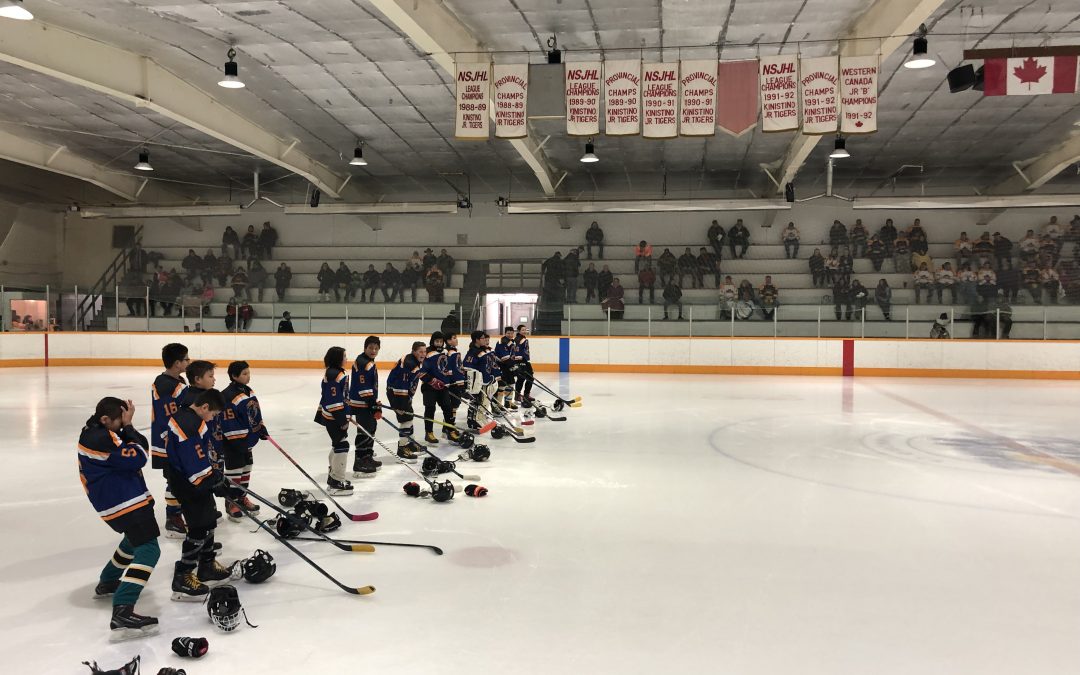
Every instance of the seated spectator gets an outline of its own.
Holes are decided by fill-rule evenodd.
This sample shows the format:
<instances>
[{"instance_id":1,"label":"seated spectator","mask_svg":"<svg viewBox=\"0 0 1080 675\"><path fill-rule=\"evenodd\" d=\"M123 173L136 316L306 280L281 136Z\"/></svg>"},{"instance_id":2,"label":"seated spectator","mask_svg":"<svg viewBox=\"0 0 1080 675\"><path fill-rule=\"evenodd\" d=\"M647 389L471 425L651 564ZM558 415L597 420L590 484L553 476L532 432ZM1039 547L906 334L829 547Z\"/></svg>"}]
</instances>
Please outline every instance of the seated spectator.
<instances>
[{"instance_id":1,"label":"seated spectator","mask_svg":"<svg viewBox=\"0 0 1080 675\"><path fill-rule=\"evenodd\" d=\"M730 319L735 308L738 297L738 290L733 281L732 276L726 276L719 290L720 316L721 319Z\"/></svg>"},{"instance_id":2,"label":"seated spectator","mask_svg":"<svg viewBox=\"0 0 1080 675\"><path fill-rule=\"evenodd\" d=\"M268 273L262 265L260 261L254 260L249 273L249 282L247 292L247 296L251 299L253 288L256 292L258 302L263 302L264 292L268 277Z\"/></svg>"},{"instance_id":3,"label":"seated spectator","mask_svg":"<svg viewBox=\"0 0 1080 675\"><path fill-rule=\"evenodd\" d=\"M938 303L943 303L943 292L946 288L950 291L951 304L956 304L957 300L956 287L956 275L950 262L945 262L940 269L935 272L934 279L937 293Z\"/></svg>"},{"instance_id":4,"label":"seated spectator","mask_svg":"<svg viewBox=\"0 0 1080 675\"><path fill-rule=\"evenodd\" d=\"M565 298L565 302L570 303L576 303L576 296L578 288L578 282L580 271L579 249L575 248L570 250L563 259L563 268L566 294Z\"/></svg>"},{"instance_id":5,"label":"seated spectator","mask_svg":"<svg viewBox=\"0 0 1080 675\"><path fill-rule=\"evenodd\" d=\"M1023 285L1030 293L1032 300L1035 304L1042 304L1042 284L1040 271L1034 260L1029 260L1023 263L1023 268L1021 273Z\"/></svg>"},{"instance_id":6,"label":"seated spectator","mask_svg":"<svg viewBox=\"0 0 1080 675\"><path fill-rule=\"evenodd\" d=\"M851 229L849 235L853 258L860 259L866 256L868 238L869 234L861 219L857 219L854 226Z\"/></svg>"},{"instance_id":7,"label":"seated spectator","mask_svg":"<svg viewBox=\"0 0 1080 675\"><path fill-rule=\"evenodd\" d=\"M808 260L809 267L812 278L813 287L820 288L825 286L827 273L826 268L826 260L822 255L819 248L815 248L813 253Z\"/></svg>"},{"instance_id":8,"label":"seated spectator","mask_svg":"<svg viewBox=\"0 0 1080 675\"><path fill-rule=\"evenodd\" d=\"M1061 237L1062 249L1068 249L1069 252L1072 252L1074 247L1080 244L1080 217L1074 217L1066 230Z\"/></svg>"},{"instance_id":9,"label":"seated spectator","mask_svg":"<svg viewBox=\"0 0 1080 675\"><path fill-rule=\"evenodd\" d=\"M737 291L737 297L735 309L735 317L739 320L746 320L751 319L756 308L756 302L755 291L749 280L743 280L739 285Z\"/></svg>"},{"instance_id":10,"label":"seated spectator","mask_svg":"<svg viewBox=\"0 0 1080 675\"><path fill-rule=\"evenodd\" d=\"M846 319L851 321L853 309L850 284L845 282L843 279L837 278L832 287L832 291L834 306L834 311L836 320L841 320L845 315L844 311L846 308Z\"/></svg>"},{"instance_id":11,"label":"seated spectator","mask_svg":"<svg viewBox=\"0 0 1080 675\"><path fill-rule=\"evenodd\" d=\"M438 257L437 256L436 264L443 273L446 288L452 287L452 277L455 260L447 251L447 249L442 248Z\"/></svg>"},{"instance_id":12,"label":"seated spectator","mask_svg":"<svg viewBox=\"0 0 1080 675\"><path fill-rule=\"evenodd\" d=\"M1057 245L1063 233L1060 225L1059 225L1057 216L1052 216L1049 221L1043 226L1041 234L1048 237Z\"/></svg>"},{"instance_id":13,"label":"seated spectator","mask_svg":"<svg viewBox=\"0 0 1080 675\"><path fill-rule=\"evenodd\" d=\"M723 227L719 224L717 220L712 220L711 224L707 232L707 240L718 260L722 260L723 244L726 234Z\"/></svg>"},{"instance_id":14,"label":"seated spectator","mask_svg":"<svg viewBox=\"0 0 1080 675\"><path fill-rule=\"evenodd\" d=\"M616 320L622 320L624 312L624 289L621 285L618 278L614 278L607 290L607 293L602 303L602 309L610 312L610 318ZM607 267L605 264L604 268L606 271Z\"/></svg>"},{"instance_id":15,"label":"seated spectator","mask_svg":"<svg viewBox=\"0 0 1080 675\"><path fill-rule=\"evenodd\" d=\"M926 291L928 302L931 301L934 287L934 279L933 272L929 269L927 264L924 261L915 272L914 277L915 300L916 304L921 304L921 292Z\"/></svg>"},{"instance_id":16,"label":"seated spectator","mask_svg":"<svg viewBox=\"0 0 1080 675\"><path fill-rule=\"evenodd\" d=\"M639 304L644 304L644 294L647 289L649 295L649 304L655 304L655 291L656 275L651 265L647 264L638 272L639 290Z\"/></svg>"},{"instance_id":17,"label":"seated spectator","mask_svg":"<svg viewBox=\"0 0 1080 675\"><path fill-rule=\"evenodd\" d=\"M440 303L444 302L444 296L445 280L441 271L435 264L428 269L425 278L425 287L427 291L429 302L436 303Z\"/></svg>"},{"instance_id":18,"label":"seated spectator","mask_svg":"<svg viewBox=\"0 0 1080 675\"><path fill-rule=\"evenodd\" d=\"M766 275L764 282L760 289L759 294L763 318L767 320L772 319L778 305L778 296L779 292L777 288L773 283L771 275Z\"/></svg>"},{"instance_id":19,"label":"seated spectator","mask_svg":"<svg viewBox=\"0 0 1080 675\"><path fill-rule=\"evenodd\" d=\"M663 298L664 302L663 306L664 312L663 320L669 320L668 309L673 306L677 308L678 314L678 320L682 320L682 305L681 301L682 295L682 290L678 284L673 281L663 288Z\"/></svg>"},{"instance_id":20,"label":"seated spectator","mask_svg":"<svg viewBox=\"0 0 1080 675\"><path fill-rule=\"evenodd\" d=\"M594 263L589 263L587 268L583 274L583 282L586 293L585 304L589 303L593 301L597 298L598 284L598 272L595 268Z\"/></svg>"},{"instance_id":21,"label":"seated spectator","mask_svg":"<svg viewBox=\"0 0 1080 675\"><path fill-rule=\"evenodd\" d=\"M993 242L990 238L989 232L985 232L973 243L973 257L977 268L981 269L984 265L992 260L994 253L994 246Z\"/></svg>"},{"instance_id":22,"label":"seated spectator","mask_svg":"<svg viewBox=\"0 0 1080 675\"><path fill-rule=\"evenodd\" d=\"M339 261L339 266L335 271L333 292L335 297L335 302L340 302L343 296L347 298L349 286L351 279L351 271L344 261Z\"/></svg>"},{"instance_id":23,"label":"seated spectator","mask_svg":"<svg viewBox=\"0 0 1080 675\"><path fill-rule=\"evenodd\" d=\"M1013 245L1011 241L999 232L995 232L992 239L994 246L994 254L996 261L996 265L999 270L1003 267L1004 262L1007 260L1011 261Z\"/></svg>"},{"instance_id":24,"label":"seated spectator","mask_svg":"<svg viewBox=\"0 0 1080 675\"><path fill-rule=\"evenodd\" d=\"M954 243L954 255L957 267L960 268L965 262L969 262L973 252L973 243L968 237L967 232L961 232L959 237Z\"/></svg>"},{"instance_id":25,"label":"seated spectator","mask_svg":"<svg viewBox=\"0 0 1080 675\"><path fill-rule=\"evenodd\" d=\"M799 231L796 227L793 222L789 222L787 226L781 231L781 238L785 251L785 259L791 259L797 258L799 249L801 236Z\"/></svg>"},{"instance_id":26,"label":"seated spectator","mask_svg":"<svg viewBox=\"0 0 1080 675\"><path fill-rule=\"evenodd\" d=\"M1018 243L1019 254L1021 261L1033 260L1037 257L1040 245L1040 241L1032 229L1028 229L1024 237Z\"/></svg>"},{"instance_id":27,"label":"seated spectator","mask_svg":"<svg viewBox=\"0 0 1080 675\"><path fill-rule=\"evenodd\" d=\"M257 258L259 251L259 238L255 230L253 225L249 225L241 243L241 252L244 259L249 260Z\"/></svg>"},{"instance_id":28,"label":"seated spectator","mask_svg":"<svg viewBox=\"0 0 1080 675\"><path fill-rule=\"evenodd\" d=\"M965 304L971 304L975 302L978 296L976 291L978 280L978 275L971 267L969 263L965 262L961 266L958 276L958 286L962 302Z\"/></svg>"},{"instance_id":29,"label":"seated spectator","mask_svg":"<svg viewBox=\"0 0 1080 675\"><path fill-rule=\"evenodd\" d=\"M245 297L248 292L248 276L243 267L237 266L232 276L230 283L235 297L240 298Z\"/></svg>"},{"instance_id":30,"label":"seated spectator","mask_svg":"<svg viewBox=\"0 0 1080 675\"><path fill-rule=\"evenodd\" d=\"M928 239L927 234L921 223L921 219L916 218L908 232L908 237L911 242L918 240L925 241Z\"/></svg>"},{"instance_id":31,"label":"seated spectator","mask_svg":"<svg viewBox=\"0 0 1080 675\"><path fill-rule=\"evenodd\" d=\"M878 234L885 246L886 252L886 256L894 256L894 243L898 236L898 232L893 223L893 221L890 217L879 230Z\"/></svg>"},{"instance_id":32,"label":"seated spectator","mask_svg":"<svg viewBox=\"0 0 1080 675\"><path fill-rule=\"evenodd\" d=\"M694 288L700 287L699 280L699 274L697 264L697 260L692 253L690 248L686 247L683 254L678 258L678 277L680 286L686 286L683 280L685 276L689 275Z\"/></svg>"},{"instance_id":33,"label":"seated spectator","mask_svg":"<svg viewBox=\"0 0 1080 675\"><path fill-rule=\"evenodd\" d=\"M226 309L225 326L227 332L235 332L237 328L237 317L239 301L235 296L229 299Z\"/></svg>"},{"instance_id":34,"label":"seated spectator","mask_svg":"<svg viewBox=\"0 0 1080 675\"><path fill-rule=\"evenodd\" d=\"M287 288L291 285L292 273L291 268L283 261L275 272L275 287L278 301L284 301ZM320 270L320 287L322 273ZM328 269L324 262L325 269Z\"/></svg>"},{"instance_id":35,"label":"seated spectator","mask_svg":"<svg viewBox=\"0 0 1080 675\"><path fill-rule=\"evenodd\" d=\"M853 279L850 284L849 291L853 306L857 310L857 314L860 320L865 320L865 308L869 300L869 295L867 290L858 279Z\"/></svg>"},{"instance_id":36,"label":"seated spectator","mask_svg":"<svg viewBox=\"0 0 1080 675\"><path fill-rule=\"evenodd\" d=\"M677 264L677 259L669 248L665 248L658 260L658 274L661 285L664 286L671 282L674 277Z\"/></svg>"},{"instance_id":37,"label":"seated spectator","mask_svg":"<svg viewBox=\"0 0 1080 675\"><path fill-rule=\"evenodd\" d=\"M1018 295L1021 284L1021 278L1020 271L1015 268L1010 258L1006 258L997 274L998 279L999 295L1003 293L1006 300L1015 301Z\"/></svg>"},{"instance_id":38,"label":"seated spectator","mask_svg":"<svg viewBox=\"0 0 1080 675\"><path fill-rule=\"evenodd\" d=\"M635 259L634 270L636 274L644 266L651 266L652 262L652 254L653 252L652 245L648 244L646 240L641 240L634 248L634 253Z\"/></svg>"},{"instance_id":39,"label":"seated spectator","mask_svg":"<svg viewBox=\"0 0 1080 675\"><path fill-rule=\"evenodd\" d=\"M233 259L224 253L222 256L217 259L217 280L219 286L226 286L228 281L232 274L233 270Z\"/></svg>"},{"instance_id":40,"label":"seated spectator","mask_svg":"<svg viewBox=\"0 0 1080 675\"><path fill-rule=\"evenodd\" d=\"M698 279L700 287L704 287L703 278L705 274L711 274L714 278L715 288L719 288L720 282L720 276L719 261L714 254L704 247L700 247L697 262Z\"/></svg>"},{"instance_id":41,"label":"seated spectator","mask_svg":"<svg viewBox=\"0 0 1080 675\"><path fill-rule=\"evenodd\" d=\"M604 240L604 233L596 221L593 221L585 234L587 258L591 260L593 256L592 253L594 247L598 248L598 258L603 260Z\"/></svg>"},{"instance_id":42,"label":"seated spectator","mask_svg":"<svg viewBox=\"0 0 1080 675\"><path fill-rule=\"evenodd\" d=\"M838 267L837 271L838 275L848 281L853 273L854 261L847 247L841 248L841 254L838 263Z\"/></svg>"},{"instance_id":43,"label":"seated spectator","mask_svg":"<svg viewBox=\"0 0 1080 675\"><path fill-rule=\"evenodd\" d=\"M868 244L866 254L872 263L874 271L879 272L881 271L882 264L886 256L885 247L884 243L876 233L871 238Z\"/></svg>"},{"instance_id":44,"label":"seated spectator","mask_svg":"<svg viewBox=\"0 0 1080 675\"><path fill-rule=\"evenodd\" d=\"M189 332L200 333L205 333L206 331L202 326L202 322L195 322L193 329Z\"/></svg>"},{"instance_id":45,"label":"seated spectator","mask_svg":"<svg viewBox=\"0 0 1080 675\"><path fill-rule=\"evenodd\" d=\"M401 273L401 301L404 301L404 292L406 288L410 293L410 302L416 302L416 297L417 289L421 279L421 271L410 262Z\"/></svg>"},{"instance_id":46,"label":"seated spectator","mask_svg":"<svg viewBox=\"0 0 1080 675\"><path fill-rule=\"evenodd\" d=\"M935 321L928 336L933 339L948 339L950 336L948 329L950 323L948 314L943 311Z\"/></svg>"},{"instance_id":47,"label":"seated spectator","mask_svg":"<svg viewBox=\"0 0 1080 675\"><path fill-rule=\"evenodd\" d=\"M891 306L892 290L886 279L882 278L875 288L874 298L876 303L879 307L885 320L891 321Z\"/></svg>"},{"instance_id":48,"label":"seated spectator","mask_svg":"<svg viewBox=\"0 0 1080 675\"><path fill-rule=\"evenodd\" d=\"M452 309L440 324L440 330L444 335L455 334L459 334L461 331L461 325L456 309Z\"/></svg>"},{"instance_id":49,"label":"seated spectator","mask_svg":"<svg viewBox=\"0 0 1080 675\"><path fill-rule=\"evenodd\" d=\"M613 274L609 269L608 265L603 265L602 268L597 277L598 289L598 294L602 301L609 296L609 292L613 282Z\"/></svg>"},{"instance_id":50,"label":"seated spectator","mask_svg":"<svg viewBox=\"0 0 1080 675\"><path fill-rule=\"evenodd\" d=\"M261 254L262 257L268 260L273 260L273 250L277 243L278 239L278 234L269 221L263 222L263 228L260 232L258 241Z\"/></svg>"},{"instance_id":51,"label":"seated spectator","mask_svg":"<svg viewBox=\"0 0 1080 675\"><path fill-rule=\"evenodd\" d=\"M358 293L362 293L363 283L363 274L359 269L351 272L346 295L346 300L350 302L354 301Z\"/></svg>"},{"instance_id":52,"label":"seated spectator","mask_svg":"<svg viewBox=\"0 0 1080 675\"><path fill-rule=\"evenodd\" d=\"M729 245L733 258L744 258L750 244L750 233L743 223L743 219L738 219L736 224L728 231ZM740 251L736 255L736 248Z\"/></svg>"},{"instance_id":53,"label":"seated spectator","mask_svg":"<svg viewBox=\"0 0 1080 675\"><path fill-rule=\"evenodd\" d=\"M199 298L201 306L201 316L210 316L210 308L215 296L215 292L213 286L208 283L203 285Z\"/></svg>"},{"instance_id":54,"label":"seated spectator","mask_svg":"<svg viewBox=\"0 0 1080 675\"><path fill-rule=\"evenodd\" d=\"M913 268L917 271L924 263L928 269L933 270L933 260L927 252L918 253L913 251L911 258Z\"/></svg>"},{"instance_id":55,"label":"seated spectator","mask_svg":"<svg viewBox=\"0 0 1080 675\"><path fill-rule=\"evenodd\" d=\"M411 256L406 262L404 269L412 268L419 273L422 271L423 267L422 259L418 251L414 251Z\"/></svg>"},{"instance_id":56,"label":"seated spectator","mask_svg":"<svg viewBox=\"0 0 1080 675\"><path fill-rule=\"evenodd\" d=\"M893 243L894 270L899 273L906 274L910 274L912 270L911 252L908 238L906 234L901 232L897 236Z\"/></svg>"},{"instance_id":57,"label":"seated spectator","mask_svg":"<svg viewBox=\"0 0 1080 675\"><path fill-rule=\"evenodd\" d=\"M203 260L195 252L193 249L189 249L188 253L182 261L181 268L185 270L186 274L186 278L189 282L202 272Z\"/></svg>"},{"instance_id":58,"label":"seated spectator","mask_svg":"<svg viewBox=\"0 0 1080 675\"><path fill-rule=\"evenodd\" d=\"M239 236L231 226L227 226L224 231L222 237L221 256L224 257L230 256L234 259L241 259L241 244Z\"/></svg>"},{"instance_id":59,"label":"seated spectator","mask_svg":"<svg viewBox=\"0 0 1080 675\"><path fill-rule=\"evenodd\" d=\"M318 293L320 302L329 302L329 296L334 287L335 281L335 274L327 262L324 261L317 276L317 280L319 284Z\"/></svg>"},{"instance_id":60,"label":"seated spectator","mask_svg":"<svg viewBox=\"0 0 1080 675\"><path fill-rule=\"evenodd\" d=\"M910 247L913 255L918 254L926 255L928 252L928 241L924 238L910 238Z\"/></svg>"},{"instance_id":61,"label":"seated spectator","mask_svg":"<svg viewBox=\"0 0 1080 675\"><path fill-rule=\"evenodd\" d=\"M838 256L831 251L829 255L825 260L824 264L826 281L828 284L832 284L840 276L839 271L840 265Z\"/></svg>"},{"instance_id":62,"label":"seated spectator","mask_svg":"<svg viewBox=\"0 0 1080 675\"><path fill-rule=\"evenodd\" d=\"M239 313L240 327L241 331L245 332L249 331L251 325L252 319L255 315L255 311L248 301L244 299L239 306Z\"/></svg>"},{"instance_id":63,"label":"seated spectator","mask_svg":"<svg viewBox=\"0 0 1080 675\"><path fill-rule=\"evenodd\" d=\"M423 256L421 260L421 270L425 278L426 278L428 270L436 266L438 260L431 248L426 248Z\"/></svg>"},{"instance_id":64,"label":"seated spectator","mask_svg":"<svg viewBox=\"0 0 1080 675\"><path fill-rule=\"evenodd\" d=\"M1057 304L1059 299L1060 281L1058 272L1052 266L1044 266L1040 271L1040 282L1047 293L1051 304Z\"/></svg>"},{"instance_id":65,"label":"seated spectator","mask_svg":"<svg viewBox=\"0 0 1080 675\"><path fill-rule=\"evenodd\" d=\"M835 220L830 228L829 233L829 242L831 249L831 255L838 255L841 246L847 246L848 242L848 234L846 228L840 220Z\"/></svg>"},{"instance_id":66,"label":"seated spectator","mask_svg":"<svg viewBox=\"0 0 1080 675\"><path fill-rule=\"evenodd\" d=\"M993 270L989 261L985 261L978 271L977 293L982 298L987 301L996 297L997 289L997 284L996 275Z\"/></svg>"},{"instance_id":67,"label":"seated spectator","mask_svg":"<svg viewBox=\"0 0 1080 675\"><path fill-rule=\"evenodd\" d=\"M282 313L282 320L278 323L277 333L295 333L295 331L291 319L291 314L288 310Z\"/></svg>"},{"instance_id":68,"label":"seated spectator","mask_svg":"<svg viewBox=\"0 0 1080 675\"><path fill-rule=\"evenodd\" d=\"M1039 247L1039 256L1046 262L1043 264L1048 264L1052 266L1057 264L1058 260L1058 248L1057 241L1052 238L1048 235L1044 235L1040 238Z\"/></svg>"},{"instance_id":69,"label":"seated spectator","mask_svg":"<svg viewBox=\"0 0 1080 675\"><path fill-rule=\"evenodd\" d=\"M204 284L209 283L213 280L216 273L218 263L217 258L214 254L212 249L207 249L206 253L202 258L199 274Z\"/></svg>"},{"instance_id":70,"label":"seated spectator","mask_svg":"<svg viewBox=\"0 0 1080 675\"><path fill-rule=\"evenodd\" d=\"M374 264L369 264L368 270L363 273L361 283L361 291L360 302L375 302L375 291L380 288L381 282L381 275L375 268Z\"/></svg>"},{"instance_id":71,"label":"seated spectator","mask_svg":"<svg viewBox=\"0 0 1080 675\"><path fill-rule=\"evenodd\" d=\"M392 264L388 262L385 267L380 279L380 287L383 298L386 303L392 302L395 298L399 301L403 301L403 290L401 274Z\"/></svg>"}]
</instances>

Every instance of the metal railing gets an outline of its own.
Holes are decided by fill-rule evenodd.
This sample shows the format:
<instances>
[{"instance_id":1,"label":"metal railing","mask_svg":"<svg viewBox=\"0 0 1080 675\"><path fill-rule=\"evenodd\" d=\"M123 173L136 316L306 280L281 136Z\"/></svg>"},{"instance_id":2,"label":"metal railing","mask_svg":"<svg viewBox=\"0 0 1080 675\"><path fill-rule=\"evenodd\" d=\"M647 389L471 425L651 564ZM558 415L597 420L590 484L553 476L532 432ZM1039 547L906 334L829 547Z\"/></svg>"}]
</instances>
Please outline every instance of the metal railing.
<instances>
[{"instance_id":1,"label":"metal railing","mask_svg":"<svg viewBox=\"0 0 1080 675\"><path fill-rule=\"evenodd\" d=\"M126 269L130 251L130 247L124 247L113 259L99 278L81 299L76 302L75 317L75 324L84 326L88 324L87 315L97 312L105 293L116 286L118 279ZM135 229L133 241L138 242L143 229L141 225ZM95 317L90 316L90 321Z\"/></svg>"}]
</instances>

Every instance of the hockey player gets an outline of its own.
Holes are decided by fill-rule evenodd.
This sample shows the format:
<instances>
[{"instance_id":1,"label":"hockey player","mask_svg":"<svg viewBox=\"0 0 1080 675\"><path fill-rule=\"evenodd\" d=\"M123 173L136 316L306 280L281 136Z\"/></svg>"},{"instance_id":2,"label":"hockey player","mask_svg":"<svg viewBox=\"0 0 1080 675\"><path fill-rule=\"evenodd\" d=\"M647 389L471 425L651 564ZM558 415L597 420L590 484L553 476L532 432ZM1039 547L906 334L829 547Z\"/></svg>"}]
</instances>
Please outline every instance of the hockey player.
<instances>
[{"instance_id":1,"label":"hockey player","mask_svg":"<svg viewBox=\"0 0 1080 675\"><path fill-rule=\"evenodd\" d=\"M500 384L495 401L505 409L513 409L517 407L513 399L515 379L512 367L516 364L517 346L515 341L516 333L515 329L508 325L504 329L504 335L495 346L494 353L501 371Z\"/></svg>"},{"instance_id":2,"label":"hockey player","mask_svg":"<svg viewBox=\"0 0 1080 675\"><path fill-rule=\"evenodd\" d=\"M516 348L514 359L514 375L516 383L516 400L527 407L532 405L531 393L534 379L526 324L519 324L517 328L514 340Z\"/></svg>"},{"instance_id":3,"label":"hockey player","mask_svg":"<svg viewBox=\"0 0 1080 675\"><path fill-rule=\"evenodd\" d=\"M156 634L158 627L158 619L135 614L134 607L160 556L158 539L160 532L153 510L153 500L141 472L149 458L147 440L131 426L135 410L133 402L107 396L98 402L94 415L87 420L78 440L78 458L80 478L87 496L100 517L115 531L124 536L109 563L102 569L94 598L112 597L111 640L119 640Z\"/></svg>"},{"instance_id":4,"label":"hockey player","mask_svg":"<svg viewBox=\"0 0 1080 675\"><path fill-rule=\"evenodd\" d=\"M390 372L387 381L387 395L390 406L395 412L399 428L398 455L402 459L416 461L416 456L412 449L413 423L412 399L419 381L420 373L427 354L425 343L418 341L413 343L410 353L402 357Z\"/></svg>"},{"instance_id":5,"label":"hockey player","mask_svg":"<svg viewBox=\"0 0 1080 675\"><path fill-rule=\"evenodd\" d=\"M166 474L182 509L189 530L182 544L181 558L175 564L172 586L172 600L201 602L209 593L208 584L217 584L230 579L230 571L217 562L214 535L218 514L213 497L226 497L227 489L223 474L214 468L217 461L211 426L227 405L220 391L212 388L195 393L189 405L180 409L168 423Z\"/></svg>"},{"instance_id":6,"label":"hockey player","mask_svg":"<svg viewBox=\"0 0 1080 675\"><path fill-rule=\"evenodd\" d=\"M490 347L490 337L485 332L477 330L471 334L470 347L463 360L463 368L466 375L467 391L470 396L470 402L468 418L468 426L472 429L479 429L482 425L477 418L480 408L490 413L490 398L495 395L498 387L494 354Z\"/></svg>"},{"instance_id":7,"label":"hockey player","mask_svg":"<svg viewBox=\"0 0 1080 675\"><path fill-rule=\"evenodd\" d=\"M177 402L179 408L190 407L199 393L216 388L216 363L203 360L190 361L185 373L189 385ZM223 443L223 436L221 428L222 416L218 414L206 423L210 433L209 445L211 460L217 470L221 473L224 468L222 463Z\"/></svg>"},{"instance_id":8,"label":"hockey player","mask_svg":"<svg viewBox=\"0 0 1080 675\"><path fill-rule=\"evenodd\" d=\"M222 392L227 405L221 417L222 440L222 452L224 463L224 475L229 484L229 494L226 504L226 512L231 521L238 522L243 519L243 511L256 515L261 510L240 487L234 487L232 482L247 489L253 465L253 449L259 440L268 439L268 433L263 421L259 402L250 386L251 373L249 364L245 361L236 361L229 364L228 372L231 384Z\"/></svg>"},{"instance_id":9,"label":"hockey player","mask_svg":"<svg viewBox=\"0 0 1080 675\"><path fill-rule=\"evenodd\" d=\"M449 359L445 349L445 338L441 332L435 331L431 336L419 377L422 383L421 389L424 405L425 442L431 445L438 445L439 441L433 430L436 407L442 410L444 422L454 424L453 407L449 391L454 376L449 367ZM456 442L460 440L460 433L450 429L449 440Z\"/></svg>"},{"instance_id":10,"label":"hockey player","mask_svg":"<svg viewBox=\"0 0 1080 675\"><path fill-rule=\"evenodd\" d=\"M325 370L321 385L321 399L314 421L324 426L330 438L332 447L329 457L329 468L327 482L327 493L338 496L352 495L353 486L346 478L345 474L349 448L347 437L349 424L346 414L346 400L348 393L349 381L344 369L347 364L346 350L340 347L331 347L324 356Z\"/></svg>"},{"instance_id":11,"label":"hockey player","mask_svg":"<svg viewBox=\"0 0 1080 675\"><path fill-rule=\"evenodd\" d=\"M158 376L152 385L151 426L151 463L153 469L161 470L165 469L165 445L168 421L179 408L178 402L187 386L183 378L183 374L190 363L187 346L177 343L169 343L162 348L162 359L165 371ZM186 527L178 504L167 482L164 496L166 507L166 519L165 523L166 537L183 538L186 534Z\"/></svg>"},{"instance_id":12,"label":"hockey player","mask_svg":"<svg viewBox=\"0 0 1080 675\"><path fill-rule=\"evenodd\" d=\"M363 352L358 355L352 367L349 386L348 403L349 411L358 425L368 432L358 430L355 439L355 453L353 467L353 477L372 476L383 463L374 459L373 440L378 421L383 416L378 397L379 386L377 365L375 360L381 348L381 340L375 336L370 336L365 339Z\"/></svg>"},{"instance_id":13,"label":"hockey player","mask_svg":"<svg viewBox=\"0 0 1080 675\"><path fill-rule=\"evenodd\" d=\"M462 365L462 356L458 349L458 337L456 332L444 332L444 340L447 357L447 368L451 374L449 390L451 407L451 419L456 420L458 407L466 393L466 377ZM444 429L444 436L450 439L449 429Z\"/></svg>"}]
</instances>

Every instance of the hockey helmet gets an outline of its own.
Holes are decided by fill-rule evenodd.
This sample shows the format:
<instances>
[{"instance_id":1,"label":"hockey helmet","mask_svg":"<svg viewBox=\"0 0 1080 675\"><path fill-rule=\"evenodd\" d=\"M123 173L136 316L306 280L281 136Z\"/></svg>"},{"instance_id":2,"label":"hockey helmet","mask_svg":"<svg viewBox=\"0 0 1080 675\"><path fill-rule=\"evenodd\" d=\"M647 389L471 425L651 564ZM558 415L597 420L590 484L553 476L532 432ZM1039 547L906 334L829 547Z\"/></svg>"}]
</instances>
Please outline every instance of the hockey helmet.
<instances>
[{"instance_id":1,"label":"hockey helmet","mask_svg":"<svg viewBox=\"0 0 1080 675\"><path fill-rule=\"evenodd\" d=\"M243 578L250 583L260 583L264 582L272 576L276 571L276 566L271 555L264 550L260 549L255 551L253 555L245 560L241 561L241 566Z\"/></svg>"},{"instance_id":2,"label":"hockey helmet","mask_svg":"<svg viewBox=\"0 0 1080 675\"><path fill-rule=\"evenodd\" d=\"M435 502L447 502L453 499L455 491L454 485L448 480L443 482L436 482L432 484L432 497Z\"/></svg>"}]
</instances>

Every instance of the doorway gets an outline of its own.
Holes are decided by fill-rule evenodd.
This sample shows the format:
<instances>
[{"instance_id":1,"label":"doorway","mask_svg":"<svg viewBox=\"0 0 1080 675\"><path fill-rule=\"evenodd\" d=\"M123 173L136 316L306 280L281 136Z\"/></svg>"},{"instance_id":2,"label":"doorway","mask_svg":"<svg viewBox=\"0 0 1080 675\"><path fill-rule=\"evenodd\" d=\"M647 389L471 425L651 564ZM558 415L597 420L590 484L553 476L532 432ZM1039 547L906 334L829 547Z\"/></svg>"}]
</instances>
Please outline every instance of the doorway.
<instances>
[{"instance_id":1,"label":"doorway","mask_svg":"<svg viewBox=\"0 0 1080 675\"><path fill-rule=\"evenodd\" d=\"M485 295L485 305L483 329L490 334L500 334L505 326L515 326L525 324L532 331L535 318L538 295L534 293L498 293Z\"/></svg>"}]
</instances>

